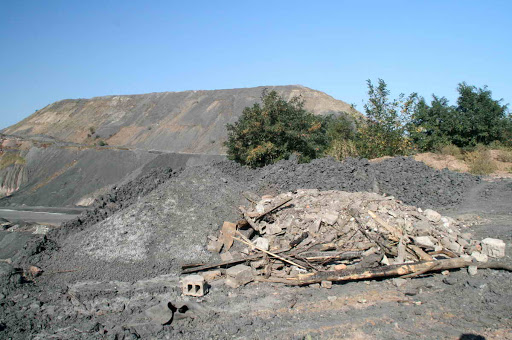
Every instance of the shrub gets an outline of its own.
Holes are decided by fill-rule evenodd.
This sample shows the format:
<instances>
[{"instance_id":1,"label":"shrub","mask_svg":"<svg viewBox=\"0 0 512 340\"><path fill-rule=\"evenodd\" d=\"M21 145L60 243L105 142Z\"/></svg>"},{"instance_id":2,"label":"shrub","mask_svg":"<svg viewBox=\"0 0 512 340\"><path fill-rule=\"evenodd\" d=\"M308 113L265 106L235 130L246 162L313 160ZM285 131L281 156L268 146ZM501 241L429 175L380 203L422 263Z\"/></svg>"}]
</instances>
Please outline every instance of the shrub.
<instances>
[{"instance_id":1,"label":"shrub","mask_svg":"<svg viewBox=\"0 0 512 340\"><path fill-rule=\"evenodd\" d=\"M453 144L449 144L439 147L439 153L441 153L443 155L449 155L459 158L462 156L462 152L461 152L460 148Z\"/></svg>"},{"instance_id":2,"label":"shrub","mask_svg":"<svg viewBox=\"0 0 512 340\"><path fill-rule=\"evenodd\" d=\"M262 104L257 103L244 109L242 115L236 123L227 125L228 139L225 143L228 158L241 164L253 167L259 167L273 163L282 159L288 159L292 154L296 154L300 162L307 162L322 155L327 146L327 139L325 119L314 115L304 109L304 101L299 97L294 97L289 101L284 100L276 91L268 92L264 90L261 98Z\"/></svg>"},{"instance_id":3,"label":"shrub","mask_svg":"<svg viewBox=\"0 0 512 340\"><path fill-rule=\"evenodd\" d=\"M355 139L358 152L360 156L368 158L375 158L384 156L405 155L412 152L412 145L409 138L405 134L405 130L404 118L409 115L416 97L414 93L406 97L402 94L396 99L391 101L388 97L390 93L385 82L379 78L377 87L373 85L370 80L367 81L369 98L368 103L364 105L367 121L359 124L358 132Z\"/></svg>"},{"instance_id":4,"label":"shrub","mask_svg":"<svg viewBox=\"0 0 512 340\"><path fill-rule=\"evenodd\" d=\"M98 142L99 147L100 146L107 146L108 145L105 141L101 140Z\"/></svg>"},{"instance_id":5,"label":"shrub","mask_svg":"<svg viewBox=\"0 0 512 340\"><path fill-rule=\"evenodd\" d=\"M502 162L512 162L512 151L502 150L500 150L497 156L497 159Z\"/></svg>"},{"instance_id":6,"label":"shrub","mask_svg":"<svg viewBox=\"0 0 512 340\"><path fill-rule=\"evenodd\" d=\"M470 173L477 175L487 175L492 173L497 170L497 165L493 160L488 150L484 150L480 149L481 150L476 150L465 154L465 159L467 164L468 164Z\"/></svg>"},{"instance_id":7,"label":"shrub","mask_svg":"<svg viewBox=\"0 0 512 340\"><path fill-rule=\"evenodd\" d=\"M331 142L329 149L328 148L325 155L330 156L338 160L343 160L348 157L357 157L358 155L357 149L354 141L346 139L338 139Z\"/></svg>"}]
</instances>

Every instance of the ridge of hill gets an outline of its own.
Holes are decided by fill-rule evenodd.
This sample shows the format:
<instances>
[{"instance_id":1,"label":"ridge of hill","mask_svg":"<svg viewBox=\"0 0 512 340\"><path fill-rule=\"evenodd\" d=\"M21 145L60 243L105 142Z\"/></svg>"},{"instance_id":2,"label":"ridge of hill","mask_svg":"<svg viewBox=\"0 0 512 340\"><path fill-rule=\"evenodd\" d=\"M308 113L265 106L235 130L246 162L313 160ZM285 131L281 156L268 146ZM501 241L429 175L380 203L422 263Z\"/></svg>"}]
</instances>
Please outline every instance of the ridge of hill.
<instances>
[{"instance_id":1,"label":"ridge of hill","mask_svg":"<svg viewBox=\"0 0 512 340\"><path fill-rule=\"evenodd\" d=\"M3 130L4 134L26 137L47 136L62 141L83 144L93 144L101 140L109 145L138 149L207 154L225 154L223 143L227 135L226 124L236 122L245 107L250 106L259 100L264 89L275 90L288 101L294 96L300 96L305 100L305 109L320 115L332 113L346 112L356 116L361 115L349 105L322 92L298 85L287 86L267 86L237 89L153 93L134 95L115 95L85 99L69 99L58 101L49 105L16 124Z\"/></svg>"}]
</instances>

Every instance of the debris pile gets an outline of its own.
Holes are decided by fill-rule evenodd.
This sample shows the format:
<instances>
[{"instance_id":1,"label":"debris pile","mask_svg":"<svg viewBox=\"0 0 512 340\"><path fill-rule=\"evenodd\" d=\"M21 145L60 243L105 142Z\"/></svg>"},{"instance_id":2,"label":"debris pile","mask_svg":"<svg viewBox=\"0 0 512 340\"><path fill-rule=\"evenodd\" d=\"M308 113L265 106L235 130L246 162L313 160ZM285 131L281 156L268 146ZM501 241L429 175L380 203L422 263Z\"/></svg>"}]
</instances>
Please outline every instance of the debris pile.
<instances>
[{"instance_id":1,"label":"debris pile","mask_svg":"<svg viewBox=\"0 0 512 340\"><path fill-rule=\"evenodd\" d=\"M275 197L264 196L258 201L253 194L245 193L246 198L253 203L248 207L239 207L244 218L236 223L225 222L218 238L211 237L207 250L220 253L221 263L184 265L182 273L191 273L216 268L228 268L225 272L227 286L237 287L252 281L265 281L301 284L321 283L323 287L329 288L332 281L337 281L399 276L417 276L429 271L459 268L472 266L489 267L488 257L504 257L505 245L501 240L486 239L481 242L473 239L471 234L464 231L465 226L453 218L441 216L438 212L430 209L425 210L404 204L393 197L366 192L322 191L315 189L306 189L281 194Z\"/></svg>"}]
</instances>

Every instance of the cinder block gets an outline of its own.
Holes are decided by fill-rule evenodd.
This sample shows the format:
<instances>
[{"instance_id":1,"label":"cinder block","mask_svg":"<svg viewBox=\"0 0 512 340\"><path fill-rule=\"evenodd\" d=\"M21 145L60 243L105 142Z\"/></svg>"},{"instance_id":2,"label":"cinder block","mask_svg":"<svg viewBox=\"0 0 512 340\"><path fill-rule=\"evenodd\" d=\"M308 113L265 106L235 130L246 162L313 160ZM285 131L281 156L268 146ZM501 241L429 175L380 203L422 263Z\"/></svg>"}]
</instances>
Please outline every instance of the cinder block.
<instances>
[{"instance_id":1,"label":"cinder block","mask_svg":"<svg viewBox=\"0 0 512 340\"><path fill-rule=\"evenodd\" d=\"M183 295L193 296L198 297L204 296L207 292L206 282L202 275L191 275L183 278L182 281L182 291Z\"/></svg>"}]
</instances>

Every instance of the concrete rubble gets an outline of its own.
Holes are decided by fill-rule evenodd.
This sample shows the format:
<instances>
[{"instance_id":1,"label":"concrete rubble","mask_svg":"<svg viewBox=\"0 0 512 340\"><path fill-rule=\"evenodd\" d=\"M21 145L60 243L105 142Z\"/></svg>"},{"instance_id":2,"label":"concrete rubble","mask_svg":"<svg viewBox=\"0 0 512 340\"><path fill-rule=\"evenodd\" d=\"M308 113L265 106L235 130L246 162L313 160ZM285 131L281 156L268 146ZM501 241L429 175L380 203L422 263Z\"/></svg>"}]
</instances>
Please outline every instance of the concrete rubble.
<instances>
[{"instance_id":1,"label":"concrete rubble","mask_svg":"<svg viewBox=\"0 0 512 340\"><path fill-rule=\"evenodd\" d=\"M448 269L467 267L471 274L475 275L478 264L486 263L489 257L504 257L506 244L500 240L487 238L481 241L472 238L471 234L465 231L466 226L461 222L430 209L423 210L403 203L393 197L366 192L322 191L315 189L301 189L294 192L283 193L274 197L265 194L260 201L253 201L249 207L239 207L243 217L236 225L236 230L231 228L228 235L225 222L218 239L212 237L210 242L221 246L216 248L225 266L235 265L225 271L225 284L235 289L252 281L265 281L301 284L315 283L324 288L332 288L332 281L360 278L362 270L369 270L368 277L383 276L382 271L386 268L403 270L397 267L410 265L407 269L415 275L440 264L435 261L443 260ZM319 279L308 282L308 275ZM327 271L331 276L323 279ZM187 271L194 272L194 268L189 267Z\"/></svg>"}]
</instances>

